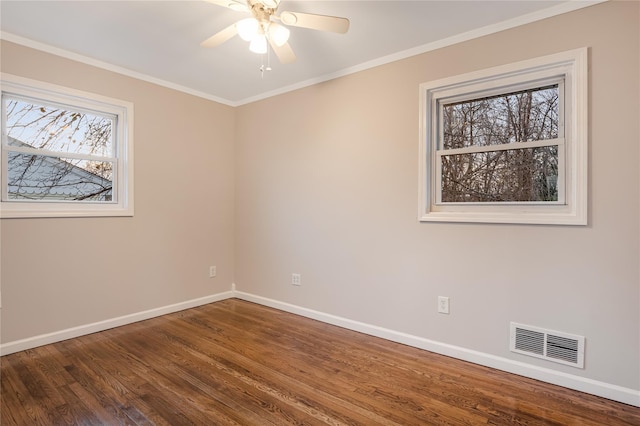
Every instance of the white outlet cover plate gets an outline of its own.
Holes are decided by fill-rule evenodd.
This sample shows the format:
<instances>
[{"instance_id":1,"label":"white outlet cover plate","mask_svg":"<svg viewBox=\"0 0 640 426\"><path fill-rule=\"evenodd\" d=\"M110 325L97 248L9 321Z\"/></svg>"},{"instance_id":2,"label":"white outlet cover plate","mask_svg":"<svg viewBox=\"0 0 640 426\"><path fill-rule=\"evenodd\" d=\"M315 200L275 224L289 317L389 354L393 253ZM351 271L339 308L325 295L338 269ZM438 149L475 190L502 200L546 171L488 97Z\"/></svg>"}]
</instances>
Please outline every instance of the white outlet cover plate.
<instances>
[{"instance_id":1,"label":"white outlet cover plate","mask_svg":"<svg viewBox=\"0 0 640 426\"><path fill-rule=\"evenodd\" d=\"M439 296L438 297L438 312L441 313L445 314L449 314L449 297Z\"/></svg>"}]
</instances>

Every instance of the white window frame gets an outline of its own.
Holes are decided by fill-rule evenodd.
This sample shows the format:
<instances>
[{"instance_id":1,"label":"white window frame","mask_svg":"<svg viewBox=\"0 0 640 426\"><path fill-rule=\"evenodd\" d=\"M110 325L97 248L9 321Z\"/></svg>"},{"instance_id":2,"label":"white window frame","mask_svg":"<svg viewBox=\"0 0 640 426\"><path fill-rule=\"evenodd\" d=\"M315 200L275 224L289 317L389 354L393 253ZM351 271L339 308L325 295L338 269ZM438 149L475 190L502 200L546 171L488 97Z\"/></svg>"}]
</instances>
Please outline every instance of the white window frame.
<instances>
[{"instance_id":1,"label":"white window frame","mask_svg":"<svg viewBox=\"0 0 640 426\"><path fill-rule=\"evenodd\" d=\"M0 167L0 185L2 196L0 200L0 218L61 217L134 216L133 153L133 104L128 102L9 74L3 73L0 76L0 90L3 95L31 98L36 102L40 101L44 104L51 103L65 105L75 109L93 111L115 117L114 142L114 157L106 160L114 160L113 202L79 201L59 201L9 200L6 191L8 156L8 143L6 129L2 128L2 151ZM6 111L2 110L2 124L6 121Z\"/></svg>"},{"instance_id":2,"label":"white window frame","mask_svg":"<svg viewBox=\"0 0 640 426\"><path fill-rule=\"evenodd\" d=\"M587 92L587 47L569 51L420 84L419 207L419 220L426 222L460 222L583 225L587 224L588 101ZM559 131L558 140L518 143L517 148L558 145L558 202L462 203L441 203L441 176L440 159L443 154L449 155L461 150L439 150L442 139L441 105L453 101L468 100L491 95L505 94L558 82L560 91ZM491 146L490 151L516 148L507 146ZM477 148L462 149L472 151Z\"/></svg>"}]
</instances>

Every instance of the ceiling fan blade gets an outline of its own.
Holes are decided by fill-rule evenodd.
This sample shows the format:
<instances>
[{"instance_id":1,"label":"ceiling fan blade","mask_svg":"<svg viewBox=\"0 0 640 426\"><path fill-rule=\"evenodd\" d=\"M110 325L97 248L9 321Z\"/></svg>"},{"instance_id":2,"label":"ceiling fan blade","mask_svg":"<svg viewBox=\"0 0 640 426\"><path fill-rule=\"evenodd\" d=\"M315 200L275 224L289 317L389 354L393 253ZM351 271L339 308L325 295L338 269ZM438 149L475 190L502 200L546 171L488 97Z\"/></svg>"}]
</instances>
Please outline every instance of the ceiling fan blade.
<instances>
[{"instance_id":1,"label":"ceiling fan blade","mask_svg":"<svg viewBox=\"0 0 640 426\"><path fill-rule=\"evenodd\" d=\"M296 61L296 57L292 49L288 43L284 43L282 46L278 46L273 42L270 39L269 42L274 52L278 58L281 63L285 64L292 63Z\"/></svg>"},{"instance_id":2,"label":"ceiling fan blade","mask_svg":"<svg viewBox=\"0 0 640 426\"><path fill-rule=\"evenodd\" d=\"M229 8L236 11L249 11L249 9L246 2L242 0L204 0L210 3L220 6Z\"/></svg>"},{"instance_id":3,"label":"ceiling fan blade","mask_svg":"<svg viewBox=\"0 0 640 426\"><path fill-rule=\"evenodd\" d=\"M338 33L344 34L348 31L350 23L347 18L338 17L323 15L311 14L296 12L291 12L285 11L280 14L279 18L283 24L293 26Z\"/></svg>"},{"instance_id":4,"label":"ceiling fan blade","mask_svg":"<svg viewBox=\"0 0 640 426\"><path fill-rule=\"evenodd\" d=\"M235 23L226 28L207 39L200 44L203 47L211 48L216 47L220 45L228 40L237 34L237 29Z\"/></svg>"}]
</instances>

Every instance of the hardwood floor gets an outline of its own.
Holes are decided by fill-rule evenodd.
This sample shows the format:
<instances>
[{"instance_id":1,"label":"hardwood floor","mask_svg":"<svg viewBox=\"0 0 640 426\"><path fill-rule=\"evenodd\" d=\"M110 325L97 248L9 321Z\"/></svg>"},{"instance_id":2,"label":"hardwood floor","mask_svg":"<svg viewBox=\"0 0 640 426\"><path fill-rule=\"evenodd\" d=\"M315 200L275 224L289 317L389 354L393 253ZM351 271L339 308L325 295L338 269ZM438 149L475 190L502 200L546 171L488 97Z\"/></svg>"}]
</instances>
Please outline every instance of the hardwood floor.
<instances>
[{"instance_id":1,"label":"hardwood floor","mask_svg":"<svg viewBox=\"0 0 640 426\"><path fill-rule=\"evenodd\" d=\"M90 335L1 357L1 425L54 425L73 424L90 425L139 424L174 425L269 425L273 424L388 425L640 425L640 408L634 407L441 356L236 299L224 301Z\"/></svg>"}]
</instances>

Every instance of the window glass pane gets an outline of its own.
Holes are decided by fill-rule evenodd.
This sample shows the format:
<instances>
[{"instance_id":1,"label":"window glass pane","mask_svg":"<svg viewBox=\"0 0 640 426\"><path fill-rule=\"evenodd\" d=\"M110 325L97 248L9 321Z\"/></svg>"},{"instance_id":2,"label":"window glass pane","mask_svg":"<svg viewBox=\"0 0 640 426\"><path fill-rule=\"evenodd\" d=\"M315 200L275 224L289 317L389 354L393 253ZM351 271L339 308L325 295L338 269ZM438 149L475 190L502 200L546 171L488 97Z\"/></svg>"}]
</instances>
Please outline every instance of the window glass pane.
<instances>
[{"instance_id":1,"label":"window glass pane","mask_svg":"<svg viewBox=\"0 0 640 426\"><path fill-rule=\"evenodd\" d=\"M39 103L7 97L5 101L6 115L6 130L9 145L27 147L65 153L112 157L114 156L112 136L114 121L113 117L75 110L59 105Z\"/></svg>"},{"instance_id":2,"label":"window glass pane","mask_svg":"<svg viewBox=\"0 0 640 426\"><path fill-rule=\"evenodd\" d=\"M82 201L97 201L108 202L112 201L112 176L114 166L112 162L102 162L36 155L8 152L8 159L9 164L8 173L8 198L15 200L44 200L61 201L65 200Z\"/></svg>"},{"instance_id":3,"label":"window glass pane","mask_svg":"<svg viewBox=\"0 0 640 426\"><path fill-rule=\"evenodd\" d=\"M554 139L558 138L558 116L559 112L558 85L533 89L455 103L444 104L442 109L443 137L442 145L443 149L453 149L474 146L487 146L520 142Z\"/></svg>"},{"instance_id":4,"label":"window glass pane","mask_svg":"<svg viewBox=\"0 0 640 426\"><path fill-rule=\"evenodd\" d=\"M558 201L558 146L545 146L535 148L493 151L442 156L442 202L508 202L541 201L549 202Z\"/></svg>"}]
</instances>

